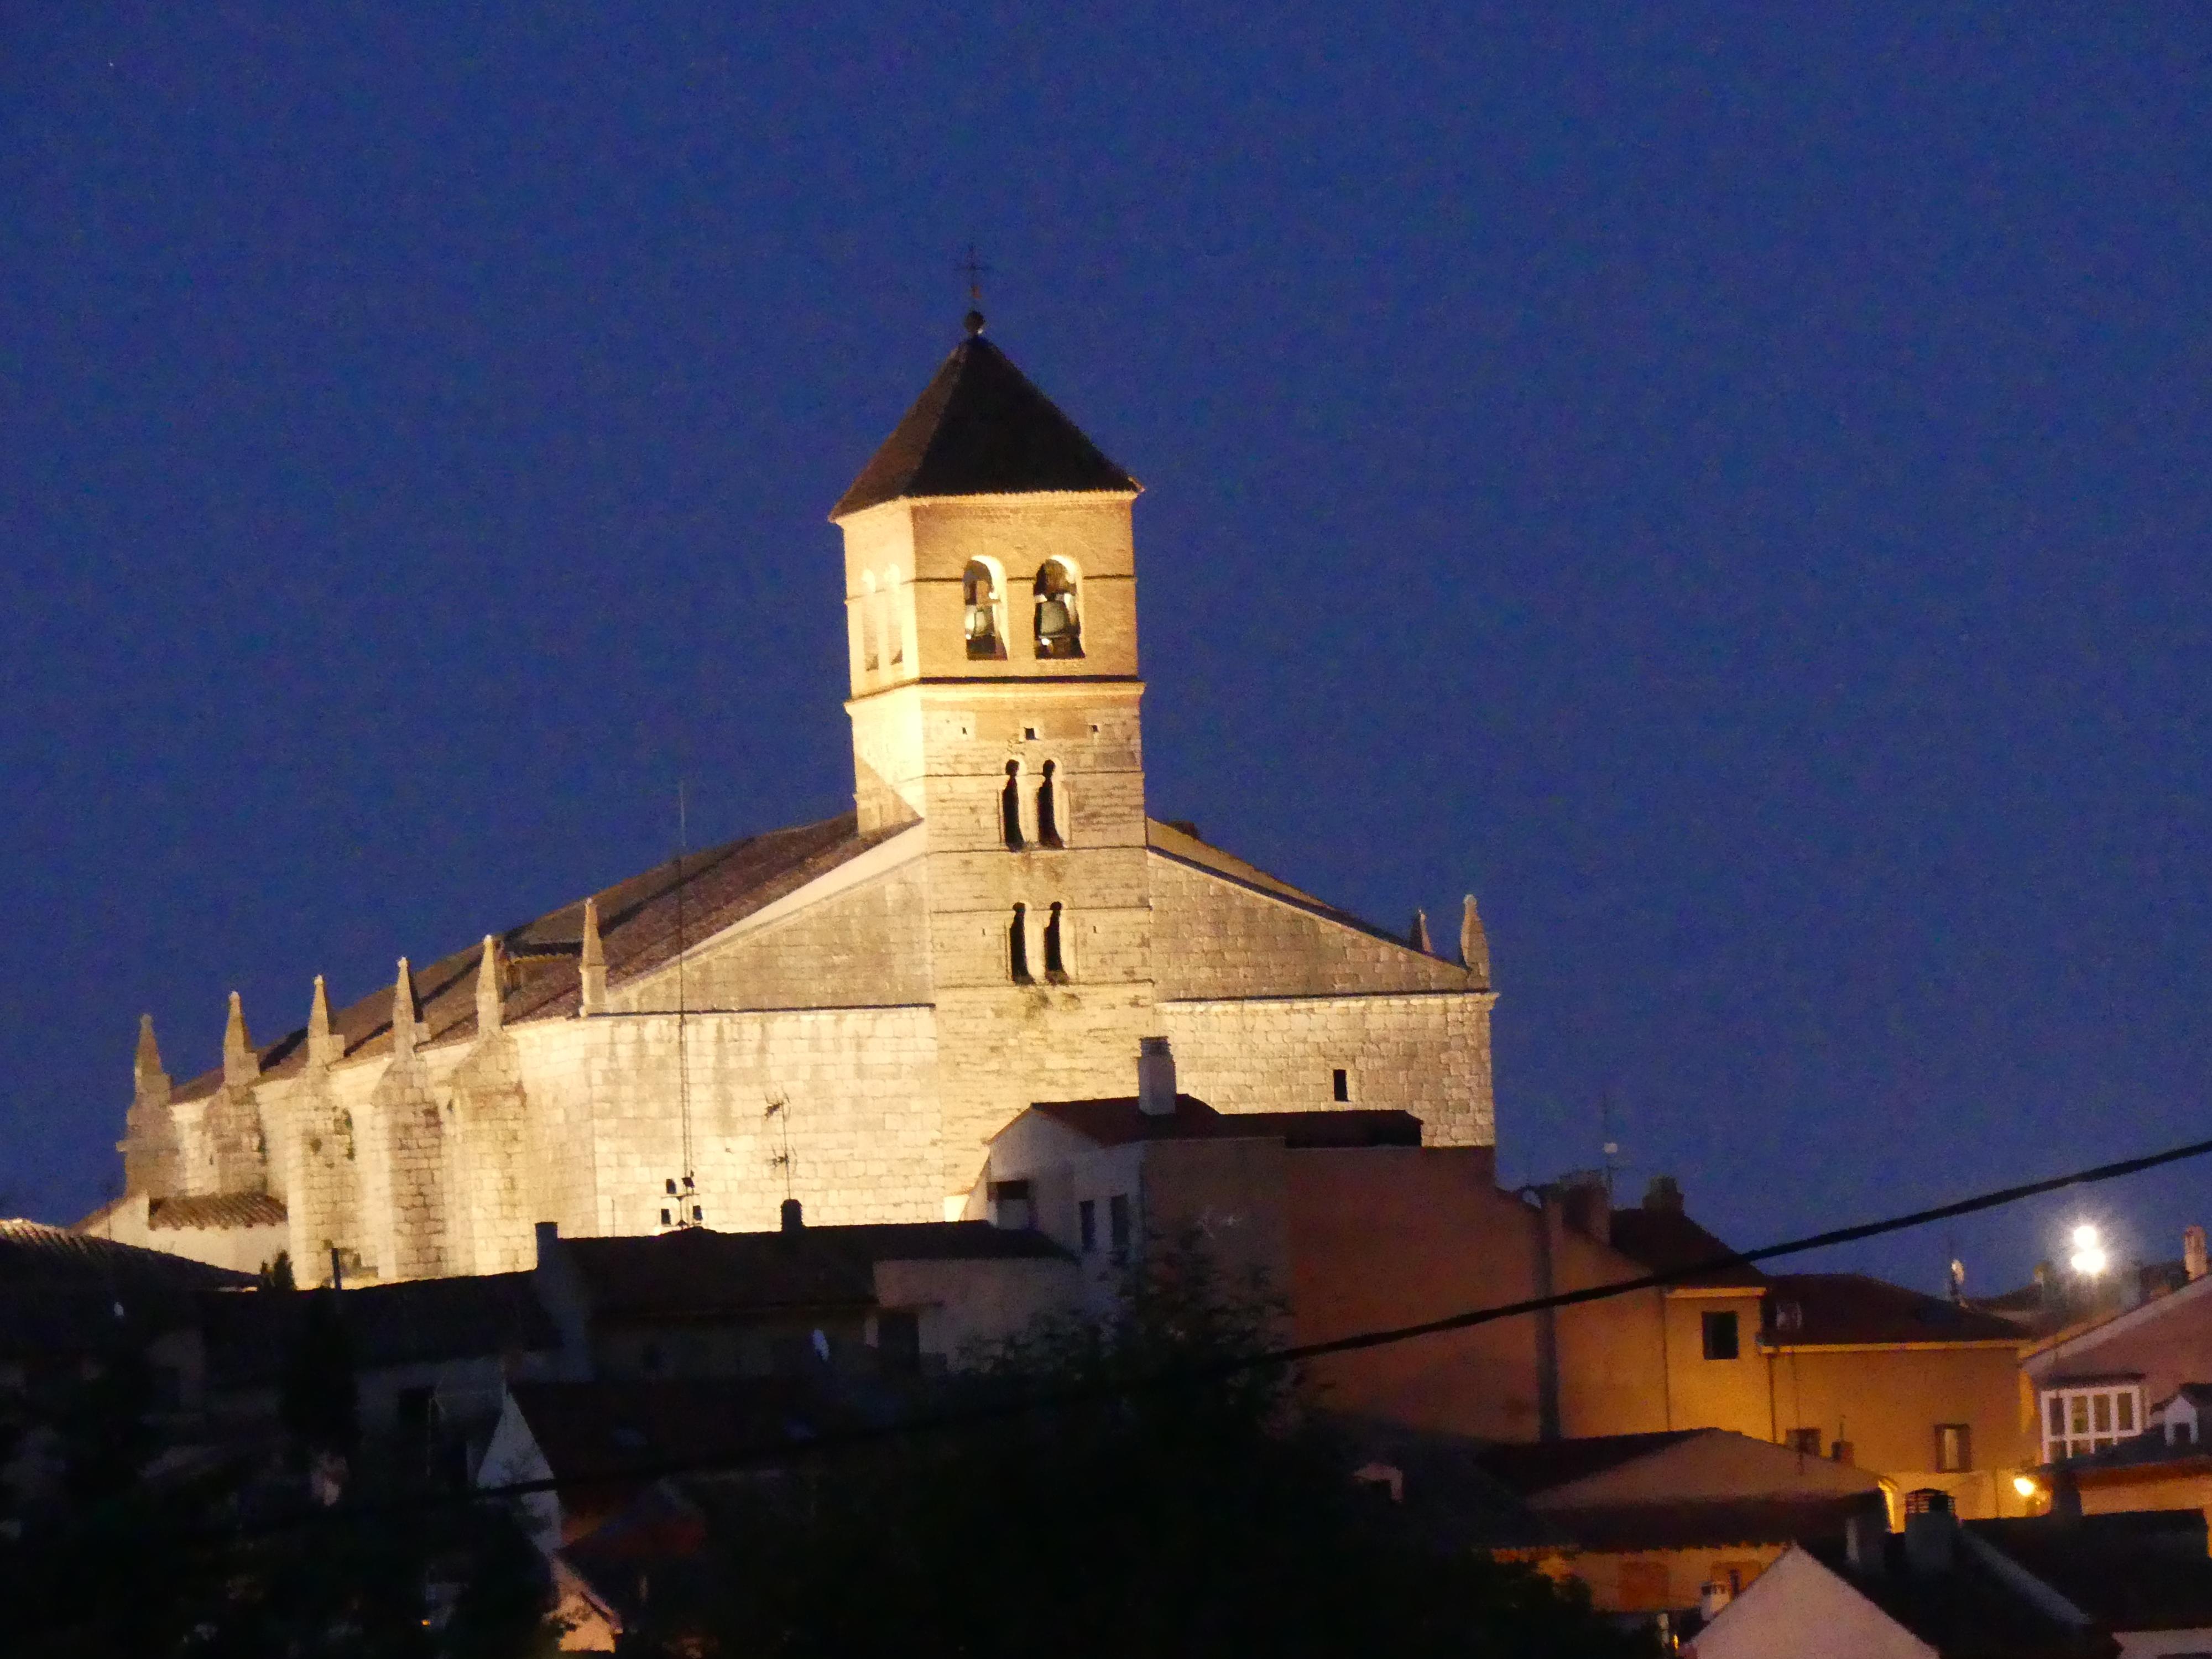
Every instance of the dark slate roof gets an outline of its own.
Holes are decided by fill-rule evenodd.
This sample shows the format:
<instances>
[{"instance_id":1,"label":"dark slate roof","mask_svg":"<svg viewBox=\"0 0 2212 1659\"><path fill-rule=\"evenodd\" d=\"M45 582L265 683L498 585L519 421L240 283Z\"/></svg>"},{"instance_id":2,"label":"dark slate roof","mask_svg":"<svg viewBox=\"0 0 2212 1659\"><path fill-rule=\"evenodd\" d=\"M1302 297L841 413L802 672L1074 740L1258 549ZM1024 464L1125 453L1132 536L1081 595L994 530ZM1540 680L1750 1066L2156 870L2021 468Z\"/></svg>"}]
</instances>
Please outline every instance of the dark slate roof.
<instances>
[{"instance_id":1,"label":"dark slate roof","mask_svg":"<svg viewBox=\"0 0 2212 1659\"><path fill-rule=\"evenodd\" d=\"M109 1287L183 1291L252 1285L253 1276L210 1266L163 1251L152 1250L27 1220L0 1219L0 1289Z\"/></svg>"},{"instance_id":2,"label":"dark slate roof","mask_svg":"<svg viewBox=\"0 0 2212 1659\"><path fill-rule=\"evenodd\" d=\"M2207 1559L2207 1522L2203 1509L2133 1511L2084 1516L2069 1523L2055 1516L1967 1522L1963 1526L2059 1591L2075 1605L2118 1632L2212 1626L2212 1561Z\"/></svg>"},{"instance_id":3,"label":"dark slate roof","mask_svg":"<svg viewBox=\"0 0 2212 1659\"><path fill-rule=\"evenodd\" d=\"M2018 1344L2026 1339L2018 1325L1995 1315L1856 1273L1778 1275L1768 1279L1766 1340L1780 1346L1994 1341Z\"/></svg>"},{"instance_id":4,"label":"dark slate roof","mask_svg":"<svg viewBox=\"0 0 2212 1659\"><path fill-rule=\"evenodd\" d=\"M1577 1547L1595 1551L1694 1549L1808 1542L1841 1539L1855 1514L1886 1516L1886 1500L1880 1492L1856 1493L1824 1493L1776 1498L1591 1505L1546 1511L1547 1522Z\"/></svg>"},{"instance_id":5,"label":"dark slate roof","mask_svg":"<svg viewBox=\"0 0 2212 1659\"><path fill-rule=\"evenodd\" d=\"M680 861L671 860L595 894L611 987L653 970L674 959L680 940L690 946L783 896L898 831L861 835L852 813L757 836L690 854ZM502 1018L508 1023L570 1016L577 1008L584 898L497 934L504 967ZM481 959L481 940L434 961L410 963L418 1014L431 1042L473 1035L476 1030L476 982ZM388 981L332 1014L332 1024L349 1054L389 1051L393 991ZM282 1075L305 1064L305 1026L258 1050L263 1071ZM178 1088L176 1099L212 1095L223 1080L218 1067Z\"/></svg>"},{"instance_id":6,"label":"dark slate roof","mask_svg":"<svg viewBox=\"0 0 2212 1659\"><path fill-rule=\"evenodd\" d=\"M367 1370L558 1349L559 1334L534 1293L530 1273L422 1279L346 1290L336 1295L356 1367ZM278 1380L295 1347L311 1299L331 1291L301 1291L203 1297L202 1311L210 1378L221 1385L249 1386Z\"/></svg>"},{"instance_id":7,"label":"dark slate roof","mask_svg":"<svg viewBox=\"0 0 2212 1659\"><path fill-rule=\"evenodd\" d=\"M1877 1575L1856 1573L1849 1566L1843 1542L1830 1540L1809 1546L1810 1553L1903 1627L1948 1659L2105 1659L2119 1652L2118 1645L2101 1632L2068 1625L2027 1598L2018 1588L1961 1548L1950 1571L1926 1574L1912 1572L1906 1560L1902 1534L1887 1539L1883 1572Z\"/></svg>"},{"instance_id":8,"label":"dark slate roof","mask_svg":"<svg viewBox=\"0 0 2212 1659\"><path fill-rule=\"evenodd\" d=\"M1139 483L1109 459L994 345L978 334L960 343L830 513L833 520L876 505L902 498L1068 492L1134 493Z\"/></svg>"},{"instance_id":9,"label":"dark slate roof","mask_svg":"<svg viewBox=\"0 0 2212 1659\"><path fill-rule=\"evenodd\" d=\"M176 1256L28 1221L0 1220L0 1352L52 1359L99 1352L190 1325L197 1316L196 1297L200 1291L252 1285L252 1277Z\"/></svg>"},{"instance_id":10,"label":"dark slate roof","mask_svg":"<svg viewBox=\"0 0 2212 1659\"><path fill-rule=\"evenodd\" d=\"M1034 1103L1031 1109L1104 1147L1148 1140L1281 1138L1289 1147L1302 1149L1421 1146L1422 1125L1413 1115L1395 1109L1358 1109L1223 1114L1194 1096L1177 1094L1174 1114L1144 1114L1135 1096Z\"/></svg>"},{"instance_id":11,"label":"dark slate roof","mask_svg":"<svg viewBox=\"0 0 2212 1659\"><path fill-rule=\"evenodd\" d=\"M514 1382L508 1391L556 1478L564 1480L617 1480L670 1471L674 1467L738 1459L862 1422L861 1415L813 1380L793 1376L714 1380L634 1380L578 1382Z\"/></svg>"},{"instance_id":12,"label":"dark slate roof","mask_svg":"<svg viewBox=\"0 0 2212 1659\"><path fill-rule=\"evenodd\" d=\"M289 1217L284 1201L264 1193L154 1198L149 1203L149 1227L155 1230L216 1229L283 1225Z\"/></svg>"},{"instance_id":13,"label":"dark slate roof","mask_svg":"<svg viewBox=\"0 0 2212 1659\"><path fill-rule=\"evenodd\" d=\"M1766 1277L1754 1266L1740 1264L1717 1266L1695 1272L1703 1263L1725 1262L1733 1253L1730 1248L1676 1208L1644 1206L1619 1208L1611 1212L1609 1241L1613 1248L1655 1273L1685 1273L1676 1283L1693 1287L1757 1289L1766 1284Z\"/></svg>"},{"instance_id":14,"label":"dark slate roof","mask_svg":"<svg viewBox=\"0 0 2212 1659\"><path fill-rule=\"evenodd\" d=\"M999 1228L983 1221L804 1226L776 1232L728 1233L696 1227L655 1237L587 1237L561 1241L598 1317L614 1320L719 1317L781 1310L873 1306L875 1297L873 1267L880 1261L1034 1259L1071 1260L1064 1250L1040 1232Z\"/></svg>"},{"instance_id":15,"label":"dark slate roof","mask_svg":"<svg viewBox=\"0 0 2212 1659\"><path fill-rule=\"evenodd\" d=\"M1483 1468L1508 1488L1523 1496L1531 1496L1622 1467L1693 1438L1710 1431L1689 1430L1576 1437L1547 1442L1497 1445L1486 1449L1479 1459Z\"/></svg>"}]
</instances>

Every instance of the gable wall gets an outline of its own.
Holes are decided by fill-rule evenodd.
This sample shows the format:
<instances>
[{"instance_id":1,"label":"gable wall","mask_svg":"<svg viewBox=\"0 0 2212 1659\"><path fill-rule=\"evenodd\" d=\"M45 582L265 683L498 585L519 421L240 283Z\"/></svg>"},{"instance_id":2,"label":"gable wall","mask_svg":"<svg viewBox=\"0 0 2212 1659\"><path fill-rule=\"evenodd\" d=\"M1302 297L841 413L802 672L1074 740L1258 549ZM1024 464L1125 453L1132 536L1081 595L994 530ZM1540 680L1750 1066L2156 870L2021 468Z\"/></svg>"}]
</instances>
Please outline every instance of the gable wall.
<instances>
[{"instance_id":1,"label":"gable wall","mask_svg":"<svg viewBox=\"0 0 2212 1659\"><path fill-rule=\"evenodd\" d=\"M899 1006L928 1001L930 980L922 870L919 860L811 904L779 921L740 933L727 942L692 956L684 965L683 994L686 1006L696 1009L757 1009ZM633 986L615 986L609 1000L617 1009L673 1008L677 994L675 975L663 970Z\"/></svg>"}]
</instances>

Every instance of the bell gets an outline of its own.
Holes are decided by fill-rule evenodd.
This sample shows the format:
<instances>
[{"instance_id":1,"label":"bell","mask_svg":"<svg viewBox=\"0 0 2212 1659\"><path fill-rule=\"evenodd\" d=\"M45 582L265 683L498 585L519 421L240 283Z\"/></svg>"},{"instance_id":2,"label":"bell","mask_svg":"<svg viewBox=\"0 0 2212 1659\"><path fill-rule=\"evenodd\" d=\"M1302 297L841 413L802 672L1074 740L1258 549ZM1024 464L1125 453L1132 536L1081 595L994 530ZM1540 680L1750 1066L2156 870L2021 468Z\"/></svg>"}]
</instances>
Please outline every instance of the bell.
<instances>
[{"instance_id":1,"label":"bell","mask_svg":"<svg viewBox=\"0 0 2212 1659\"><path fill-rule=\"evenodd\" d=\"M987 605L975 605L969 608L967 621L967 636L971 640L982 640L993 637L995 632L992 609Z\"/></svg>"},{"instance_id":2,"label":"bell","mask_svg":"<svg viewBox=\"0 0 2212 1659\"><path fill-rule=\"evenodd\" d=\"M1048 639L1055 639L1064 636L1071 631L1071 620L1066 602L1059 598L1047 598L1039 605L1037 627L1040 636Z\"/></svg>"}]
</instances>

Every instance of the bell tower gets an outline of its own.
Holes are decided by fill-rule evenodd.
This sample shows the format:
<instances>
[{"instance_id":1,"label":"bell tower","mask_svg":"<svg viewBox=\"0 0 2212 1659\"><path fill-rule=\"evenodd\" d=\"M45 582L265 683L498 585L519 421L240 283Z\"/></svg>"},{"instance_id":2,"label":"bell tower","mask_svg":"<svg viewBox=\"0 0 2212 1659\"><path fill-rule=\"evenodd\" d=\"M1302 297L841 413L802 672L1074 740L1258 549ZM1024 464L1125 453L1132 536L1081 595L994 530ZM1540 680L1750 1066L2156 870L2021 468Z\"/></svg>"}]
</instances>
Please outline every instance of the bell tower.
<instances>
[{"instance_id":1,"label":"bell tower","mask_svg":"<svg viewBox=\"0 0 2212 1659\"><path fill-rule=\"evenodd\" d=\"M1127 1093L1139 1036L1153 1034L1151 908L1142 769L1132 505L1139 489L988 339L973 312L964 337L830 514L843 533L857 814L864 832L923 823L948 1200L964 1195L981 1164L985 1139L1035 1100Z\"/></svg>"}]
</instances>

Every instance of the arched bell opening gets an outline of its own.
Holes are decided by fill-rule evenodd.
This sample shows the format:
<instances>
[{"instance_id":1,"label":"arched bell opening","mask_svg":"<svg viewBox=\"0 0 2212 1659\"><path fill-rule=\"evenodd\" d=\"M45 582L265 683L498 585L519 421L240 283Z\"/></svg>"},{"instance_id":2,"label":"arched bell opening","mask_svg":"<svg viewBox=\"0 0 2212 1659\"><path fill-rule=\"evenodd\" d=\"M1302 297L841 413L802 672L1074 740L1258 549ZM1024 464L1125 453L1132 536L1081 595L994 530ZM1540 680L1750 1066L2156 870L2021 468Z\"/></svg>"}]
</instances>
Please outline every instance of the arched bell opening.
<instances>
[{"instance_id":1,"label":"arched bell opening","mask_svg":"<svg viewBox=\"0 0 2212 1659\"><path fill-rule=\"evenodd\" d=\"M862 575L861 592L857 604L863 672L875 673L879 669L876 579L871 571Z\"/></svg>"},{"instance_id":2,"label":"arched bell opening","mask_svg":"<svg viewBox=\"0 0 2212 1659\"><path fill-rule=\"evenodd\" d=\"M1016 984L1027 984L1034 982L1029 962L1026 906L1016 902L1008 932L1008 954L1010 978Z\"/></svg>"},{"instance_id":3,"label":"arched bell opening","mask_svg":"<svg viewBox=\"0 0 2212 1659\"><path fill-rule=\"evenodd\" d=\"M997 569L988 561L978 559L969 562L963 574L963 627L967 657L972 660L1002 660L1006 657L1003 608L1003 582Z\"/></svg>"},{"instance_id":4,"label":"arched bell opening","mask_svg":"<svg viewBox=\"0 0 2212 1659\"><path fill-rule=\"evenodd\" d=\"M1039 571L1034 583L1036 654L1041 660L1082 658L1079 580L1072 565L1058 557L1048 560Z\"/></svg>"}]
</instances>

